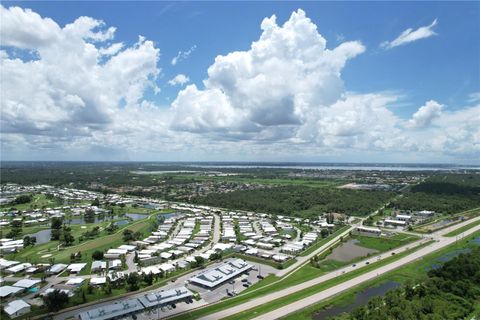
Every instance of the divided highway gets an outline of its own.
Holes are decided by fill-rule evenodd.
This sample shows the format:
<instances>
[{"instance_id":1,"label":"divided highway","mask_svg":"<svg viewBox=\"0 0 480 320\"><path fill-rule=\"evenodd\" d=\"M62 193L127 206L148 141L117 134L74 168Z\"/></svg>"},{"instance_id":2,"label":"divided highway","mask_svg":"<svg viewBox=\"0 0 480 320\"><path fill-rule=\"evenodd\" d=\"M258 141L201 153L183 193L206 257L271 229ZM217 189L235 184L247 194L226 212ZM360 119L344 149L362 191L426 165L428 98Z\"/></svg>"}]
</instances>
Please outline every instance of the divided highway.
<instances>
[{"instance_id":1,"label":"divided highway","mask_svg":"<svg viewBox=\"0 0 480 320\"><path fill-rule=\"evenodd\" d=\"M449 245L456 241L457 237L443 237L443 235L480 219L480 217L477 217L428 235L428 237L400 248L370 258L358 263L356 265L365 265L365 261L374 261L386 258L390 256L392 251L398 253L422 244L432 239L437 240L432 244L418 250L396 261L361 275L353 279L344 282L338 285L278 309L255 318L255 320L266 319L270 320L279 318L325 299L329 298L339 293L378 276L421 258L429 254ZM346 273L360 268L349 266L329 273L322 276L288 288L271 293L233 307L199 318L202 320L216 320L231 316L244 311L267 303L273 300L290 295L296 292L321 283L336 277L340 274L344 272ZM480 229L480 224L463 233L464 235L468 235Z\"/></svg>"}]
</instances>

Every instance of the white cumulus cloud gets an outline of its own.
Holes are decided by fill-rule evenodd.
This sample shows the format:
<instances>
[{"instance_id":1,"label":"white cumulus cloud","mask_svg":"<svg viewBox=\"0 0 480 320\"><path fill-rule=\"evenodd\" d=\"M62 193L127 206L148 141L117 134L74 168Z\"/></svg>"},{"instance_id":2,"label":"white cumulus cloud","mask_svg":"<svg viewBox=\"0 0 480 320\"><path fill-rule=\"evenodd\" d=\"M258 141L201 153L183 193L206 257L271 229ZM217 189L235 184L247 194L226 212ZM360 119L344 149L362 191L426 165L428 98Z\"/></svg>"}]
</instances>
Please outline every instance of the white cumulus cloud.
<instances>
[{"instance_id":1,"label":"white cumulus cloud","mask_svg":"<svg viewBox=\"0 0 480 320\"><path fill-rule=\"evenodd\" d=\"M422 128L430 125L432 121L440 116L443 108L443 106L434 100L429 100L431 101L427 101L425 105L419 108L419 110L413 114L412 118L408 121L408 125L415 128Z\"/></svg>"},{"instance_id":2,"label":"white cumulus cloud","mask_svg":"<svg viewBox=\"0 0 480 320\"><path fill-rule=\"evenodd\" d=\"M190 81L189 77L183 74L177 74L175 77L168 81L169 84L173 86L178 85L184 85Z\"/></svg>"},{"instance_id":3,"label":"white cumulus cloud","mask_svg":"<svg viewBox=\"0 0 480 320\"><path fill-rule=\"evenodd\" d=\"M423 39L436 35L435 31L433 29L437 24L437 18L429 25L420 27L414 31L413 28L409 28L403 31L395 40L382 42L380 46L385 49L389 49Z\"/></svg>"},{"instance_id":4,"label":"white cumulus cloud","mask_svg":"<svg viewBox=\"0 0 480 320\"><path fill-rule=\"evenodd\" d=\"M249 51L236 51L223 56L217 56L214 63L208 68L208 78L204 80L205 89L200 89L193 85L187 87L177 98L172 105L175 114L173 128L179 130L196 132L200 130L216 132L222 128L222 136L245 138L250 139L252 135L247 133L272 132L272 126L282 126L287 132L292 132L291 127L300 125L306 121L309 110L332 104L340 98L344 89L340 74L346 62L364 51L365 47L358 41L346 42L333 49L326 49L326 41L319 33L315 24L306 16L304 11L299 9L281 26L276 23L276 16L264 19L261 26L263 32L258 40L252 43ZM225 115L221 117L213 117L206 122L206 114ZM272 139L272 134L255 134L255 137L267 136ZM244 134L239 134L240 128Z\"/></svg>"}]
</instances>

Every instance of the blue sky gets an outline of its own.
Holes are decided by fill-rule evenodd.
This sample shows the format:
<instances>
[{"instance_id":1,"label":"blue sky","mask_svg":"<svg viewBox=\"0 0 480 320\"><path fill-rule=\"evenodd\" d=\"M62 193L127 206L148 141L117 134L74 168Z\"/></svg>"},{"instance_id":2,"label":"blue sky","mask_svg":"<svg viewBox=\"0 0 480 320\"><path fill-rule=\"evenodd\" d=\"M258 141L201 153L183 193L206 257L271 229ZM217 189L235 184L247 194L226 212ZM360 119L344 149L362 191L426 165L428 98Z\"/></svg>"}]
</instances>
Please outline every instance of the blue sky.
<instances>
[{"instance_id":1,"label":"blue sky","mask_svg":"<svg viewBox=\"0 0 480 320\"><path fill-rule=\"evenodd\" d=\"M220 160L224 157L243 160L272 160L315 161L330 160L347 161L355 154L360 161L401 161L478 163L480 136L475 130L476 122L468 125L465 134L453 139L450 130L475 114L480 88L480 4L476 2L247 2L50 2L5 2L5 15L12 7L29 8L43 19L50 18L61 29L83 15L105 24L92 30L116 28L115 34L103 43L90 41L98 48L122 41L124 50L138 45L138 35L144 36L157 50L154 69L147 70L137 84L142 96L129 105L124 98L114 105L102 106L100 102L93 102L96 113L109 116L98 123L83 123L77 113L53 120L49 118L29 127L20 126L9 106L19 104L13 93L11 99L1 102L5 112L2 145L4 159L48 159L52 153L68 160L81 156L90 159L101 159L107 154L119 157L123 160ZM208 74L207 70L216 63L214 58L238 51L249 52L252 42L258 41L263 32L260 27L264 19L275 14L277 26L281 27L299 7L317 28L318 33L326 42L326 50L333 50L343 43L350 42L363 46L345 60L345 65L332 72L332 84L338 92L328 102L322 115L304 113L299 119L274 122L250 117L258 110L249 109L250 118L239 128L222 118L220 123L197 123L200 114L187 124L170 123L184 117L180 112L193 116L199 108L210 113L232 113L232 120L241 116L232 112L248 108L235 104L235 93L226 93L230 109L214 109L201 105L195 110L189 110L180 95L190 93L196 101L212 101L211 93L219 86L225 89L221 74ZM154 110L145 111L145 117L164 119L157 125L170 132L166 137L157 132L152 137L163 142L144 150L127 153L124 149L147 138L137 132L128 132L132 140L117 145L112 142L119 126L103 127L99 123L115 123L112 114L123 108L139 108L145 100ZM405 139L392 144L377 141L358 128L338 128L334 121L368 127L367 121L360 115L375 111L338 106L338 102L356 98L363 101L373 93L385 104L373 122L388 118L389 125L406 134ZM39 62L47 55L44 43L39 47L15 43L15 37L33 41L23 34L14 35L7 23L0 25L9 38L1 44L9 59L20 58L27 62L25 51L40 55ZM431 26L430 35L390 48L380 45L387 40L391 42L410 27L414 33L418 28ZM306 147L311 153L298 159L282 152L286 145L299 150ZM295 89L285 97L267 97L269 102L281 104L286 99L302 97ZM181 73L190 80L187 84L169 85L169 81ZM190 51L189 56L172 66L171 60L180 52ZM418 142L427 136L443 136L429 146ZM59 101L53 105L37 106L39 112L65 105ZM306 135L313 141L298 133L308 127L320 129ZM66 123L73 126L68 134L57 131ZM143 118L131 127L148 126ZM90 100L76 91L74 95L84 102ZM188 92L185 85L195 85L196 92ZM2 70L2 82L12 75ZM343 84L341 90L337 86L337 72ZM269 147L268 153L259 152L266 143ZM331 84L322 84L318 89L323 92ZM167 156L154 150L169 149ZM206 89L202 81L207 79L212 83ZM298 116L300 106L294 105L294 115ZM111 57L107 56L98 61L99 66ZM313 117L319 117L315 123L306 125ZM376 140L388 126L374 135ZM376 103L369 100L374 110L378 110ZM68 89L56 87L63 95ZM132 113L142 114L145 109L138 109ZM237 61L227 61L238 69ZM354 113L352 120L343 115ZM416 120L414 115L425 107ZM193 150L189 141L195 141ZM100 83L95 89L102 91ZM338 116L328 117L338 111Z\"/></svg>"}]
</instances>

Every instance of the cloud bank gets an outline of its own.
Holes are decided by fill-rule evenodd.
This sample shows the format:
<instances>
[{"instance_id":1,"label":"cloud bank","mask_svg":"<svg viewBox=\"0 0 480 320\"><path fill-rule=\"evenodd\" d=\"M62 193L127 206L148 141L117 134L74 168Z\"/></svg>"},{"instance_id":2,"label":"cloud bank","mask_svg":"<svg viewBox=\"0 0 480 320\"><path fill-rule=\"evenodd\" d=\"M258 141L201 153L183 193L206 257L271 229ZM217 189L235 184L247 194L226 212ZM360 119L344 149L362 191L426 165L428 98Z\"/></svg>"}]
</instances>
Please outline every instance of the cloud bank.
<instances>
[{"instance_id":1,"label":"cloud bank","mask_svg":"<svg viewBox=\"0 0 480 320\"><path fill-rule=\"evenodd\" d=\"M407 120L393 113L391 106L402 98L389 92L350 92L342 79L342 72L351 60L365 52L366 48L361 41L347 41L331 48L315 25L301 9L297 10L281 25L274 15L264 19L260 26L261 34L247 49L217 56L208 69L208 75L201 84L190 84L180 90L171 105L158 105L151 97L160 91L157 80L161 74L160 50L152 41L140 36L132 46L115 40L115 28L91 17L81 17L63 26L28 9L1 6L0 11L2 26L0 59L1 75L1 132L2 156L8 158L88 160L199 160L206 159L229 160L318 160L326 157L357 161L363 156L371 156L380 162L388 155L402 155L401 161L421 161L425 159L478 159L480 155L480 104L473 100L469 106L453 111L433 100L427 101ZM167 85L185 85L190 81L186 75L178 74Z\"/></svg>"}]
</instances>

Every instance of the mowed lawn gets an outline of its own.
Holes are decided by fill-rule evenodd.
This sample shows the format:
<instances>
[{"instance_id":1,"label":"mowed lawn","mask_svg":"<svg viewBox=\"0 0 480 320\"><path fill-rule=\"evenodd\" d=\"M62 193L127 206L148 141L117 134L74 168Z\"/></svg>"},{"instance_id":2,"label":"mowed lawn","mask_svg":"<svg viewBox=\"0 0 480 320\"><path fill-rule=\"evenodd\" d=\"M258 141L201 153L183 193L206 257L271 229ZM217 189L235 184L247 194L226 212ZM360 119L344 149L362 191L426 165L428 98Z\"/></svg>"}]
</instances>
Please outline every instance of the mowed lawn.
<instances>
[{"instance_id":1,"label":"mowed lawn","mask_svg":"<svg viewBox=\"0 0 480 320\"><path fill-rule=\"evenodd\" d=\"M420 239L419 237L413 235L400 233L392 237L381 237L355 236L351 237L359 241L358 245L367 248L374 249L383 252L388 251L393 249L407 244Z\"/></svg>"},{"instance_id":2,"label":"mowed lawn","mask_svg":"<svg viewBox=\"0 0 480 320\"><path fill-rule=\"evenodd\" d=\"M91 262L91 255L94 251L98 250L102 251L106 249L115 248L123 244L123 231L128 228L134 232L138 231L145 234L152 226L154 214L142 220L137 221L128 225L124 226L111 235L102 235L91 240L88 240L79 244L64 248L58 251L59 241L52 241L24 249L17 253L9 255L9 259L34 263L43 262L47 263L54 259L55 263L70 263L70 254L80 252L82 255L82 262ZM106 227L111 221L94 224L87 224L85 229L80 225L71 225L72 231L72 235L77 239L83 233L92 229L97 226Z\"/></svg>"},{"instance_id":3,"label":"mowed lawn","mask_svg":"<svg viewBox=\"0 0 480 320\"><path fill-rule=\"evenodd\" d=\"M138 231L143 233L147 231L152 226L152 221L149 216L149 218L142 220L138 221L119 230L115 234L108 235L90 240L78 245L68 247L52 255L56 262L69 262L71 253L81 252L83 257L85 261L91 262L91 254L96 250L103 251L107 249L114 248L124 244L123 239L123 232L126 228L134 232Z\"/></svg>"}]
</instances>

